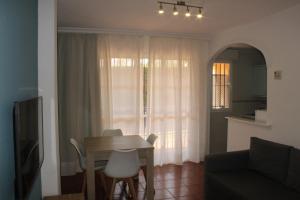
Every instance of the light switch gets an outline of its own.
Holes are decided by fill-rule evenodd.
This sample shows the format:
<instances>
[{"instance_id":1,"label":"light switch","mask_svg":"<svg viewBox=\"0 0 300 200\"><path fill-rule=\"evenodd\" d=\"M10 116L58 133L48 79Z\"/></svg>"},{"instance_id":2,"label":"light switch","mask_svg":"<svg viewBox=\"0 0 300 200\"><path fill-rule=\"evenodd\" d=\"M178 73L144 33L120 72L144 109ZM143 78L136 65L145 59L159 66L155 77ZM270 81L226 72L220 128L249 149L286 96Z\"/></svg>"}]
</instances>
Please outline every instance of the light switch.
<instances>
[{"instance_id":1,"label":"light switch","mask_svg":"<svg viewBox=\"0 0 300 200\"><path fill-rule=\"evenodd\" d=\"M282 71L278 70L276 71L274 71L274 79L277 80L281 80L282 78Z\"/></svg>"}]
</instances>

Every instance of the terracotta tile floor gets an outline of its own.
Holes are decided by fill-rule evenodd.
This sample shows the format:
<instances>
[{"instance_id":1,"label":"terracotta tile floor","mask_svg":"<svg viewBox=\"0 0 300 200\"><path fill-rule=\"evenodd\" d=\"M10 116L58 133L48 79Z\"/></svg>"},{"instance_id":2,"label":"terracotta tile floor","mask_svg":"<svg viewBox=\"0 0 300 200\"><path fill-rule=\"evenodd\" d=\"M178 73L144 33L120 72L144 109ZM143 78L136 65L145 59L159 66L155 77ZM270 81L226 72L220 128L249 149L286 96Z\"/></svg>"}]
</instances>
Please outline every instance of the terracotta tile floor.
<instances>
[{"instance_id":1,"label":"terracotta tile floor","mask_svg":"<svg viewBox=\"0 0 300 200\"><path fill-rule=\"evenodd\" d=\"M203 166L204 165L190 162L188 162L181 165L165 165L161 167L155 167L154 176L155 198L156 200L165 199L188 200L203 200ZM80 189L82 181L82 174L78 174L74 176L62 177L62 193L71 193L80 192ZM143 199L145 192L145 180L141 171L139 178L139 182L135 184L138 191L138 199ZM96 189L97 187L96 194L98 200L103 199L104 193L101 187L100 183L99 178L96 177ZM119 185L117 185L115 192L114 199L126 199L124 194L122 193Z\"/></svg>"}]
</instances>

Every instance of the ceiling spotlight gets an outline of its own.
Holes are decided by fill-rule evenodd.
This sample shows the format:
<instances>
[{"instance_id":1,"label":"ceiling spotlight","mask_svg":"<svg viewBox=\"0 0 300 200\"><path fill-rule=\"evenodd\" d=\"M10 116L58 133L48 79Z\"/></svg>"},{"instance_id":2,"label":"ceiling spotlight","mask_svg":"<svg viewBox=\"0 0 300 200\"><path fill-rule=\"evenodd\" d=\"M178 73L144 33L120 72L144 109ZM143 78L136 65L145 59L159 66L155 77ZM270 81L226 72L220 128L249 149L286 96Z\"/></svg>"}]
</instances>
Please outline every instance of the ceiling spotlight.
<instances>
[{"instance_id":1,"label":"ceiling spotlight","mask_svg":"<svg viewBox=\"0 0 300 200\"><path fill-rule=\"evenodd\" d=\"M173 11L173 15L176 16L179 14L179 13L175 5L174 6Z\"/></svg>"},{"instance_id":2,"label":"ceiling spotlight","mask_svg":"<svg viewBox=\"0 0 300 200\"><path fill-rule=\"evenodd\" d=\"M189 8L188 6L187 9L187 10L185 14L186 17L190 17L191 15Z\"/></svg>"},{"instance_id":3,"label":"ceiling spotlight","mask_svg":"<svg viewBox=\"0 0 300 200\"><path fill-rule=\"evenodd\" d=\"M160 14L164 14L164 12L162 3L160 3L159 9L158 13Z\"/></svg>"},{"instance_id":4,"label":"ceiling spotlight","mask_svg":"<svg viewBox=\"0 0 300 200\"><path fill-rule=\"evenodd\" d=\"M182 14L178 11L185 8L186 10L187 11L183 14L186 18L190 18L192 15L199 19L203 18L203 16L202 12L203 8L202 6L186 4L185 1L186 0L173 0L178 2L169 2L169 0L167 1L159 0L157 1L159 8L157 11L159 15L163 15L165 12L165 11L163 7L164 5L167 9L168 11L169 6L172 6L173 8L172 16L177 16L180 14ZM197 11L196 9L198 9L198 11L197 13L193 11Z\"/></svg>"},{"instance_id":5,"label":"ceiling spotlight","mask_svg":"<svg viewBox=\"0 0 300 200\"><path fill-rule=\"evenodd\" d=\"M203 17L201 8L199 8L199 11L197 15L197 18L200 19Z\"/></svg>"}]
</instances>

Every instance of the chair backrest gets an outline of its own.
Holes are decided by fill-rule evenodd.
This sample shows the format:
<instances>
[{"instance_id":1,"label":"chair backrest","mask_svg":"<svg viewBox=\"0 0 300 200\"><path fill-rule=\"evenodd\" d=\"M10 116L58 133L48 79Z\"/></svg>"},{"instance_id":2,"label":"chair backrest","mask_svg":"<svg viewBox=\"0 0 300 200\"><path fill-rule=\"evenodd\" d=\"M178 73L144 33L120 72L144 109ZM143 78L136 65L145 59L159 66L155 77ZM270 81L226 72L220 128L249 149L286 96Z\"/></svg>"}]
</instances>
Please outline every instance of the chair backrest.
<instances>
[{"instance_id":1,"label":"chair backrest","mask_svg":"<svg viewBox=\"0 0 300 200\"><path fill-rule=\"evenodd\" d=\"M158 136L154 134L150 134L147 138L146 141L150 143L152 145L154 145L155 142L158 137Z\"/></svg>"},{"instance_id":2,"label":"chair backrest","mask_svg":"<svg viewBox=\"0 0 300 200\"><path fill-rule=\"evenodd\" d=\"M84 153L81 146L74 138L70 138L70 142L75 149L78 157L79 159L80 168L83 170L87 169L86 168L86 162Z\"/></svg>"},{"instance_id":3,"label":"chair backrest","mask_svg":"<svg viewBox=\"0 0 300 200\"><path fill-rule=\"evenodd\" d=\"M140 164L137 150L135 149L131 149L133 150L125 150L127 151L121 150L113 151L111 152L109 160L105 168L104 172L107 176L117 178L123 178L132 177L138 174L139 168L140 168Z\"/></svg>"},{"instance_id":4,"label":"chair backrest","mask_svg":"<svg viewBox=\"0 0 300 200\"><path fill-rule=\"evenodd\" d=\"M121 130L122 129L104 129L102 133L102 136L122 136L123 134Z\"/></svg>"}]
</instances>

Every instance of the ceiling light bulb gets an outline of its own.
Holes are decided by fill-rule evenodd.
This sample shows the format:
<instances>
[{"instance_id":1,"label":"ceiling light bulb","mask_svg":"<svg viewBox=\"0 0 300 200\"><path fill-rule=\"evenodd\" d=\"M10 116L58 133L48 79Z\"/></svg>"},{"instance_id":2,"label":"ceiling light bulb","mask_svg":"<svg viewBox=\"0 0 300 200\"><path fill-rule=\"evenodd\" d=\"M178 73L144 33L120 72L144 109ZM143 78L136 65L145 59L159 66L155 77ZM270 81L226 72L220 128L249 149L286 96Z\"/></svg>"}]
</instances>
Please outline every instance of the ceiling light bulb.
<instances>
[{"instance_id":1,"label":"ceiling light bulb","mask_svg":"<svg viewBox=\"0 0 300 200\"><path fill-rule=\"evenodd\" d=\"M185 14L186 17L190 17L191 15L190 10L189 12L189 7L187 7L187 10Z\"/></svg>"},{"instance_id":2,"label":"ceiling light bulb","mask_svg":"<svg viewBox=\"0 0 300 200\"><path fill-rule=\"evenodd\" d=\"M176 6L174 5L173 11L173 15L176 16L180 13L178 12Z\"/></svg>"},{"instance_id":3,"label":"ceiling light bulb","mask_svg":"<svg viewBox=\"0 0 300 200\"><path fill-rule=\"evenodd\" d=\"M199 7L199 11L197 15L197 18L200 19L203 17L201 9Z\"/></svg>"},{"instance_id":4,"label":"ceiling light bulb","mask_svg":"<svg viewBox=\"0 0 300 200\"><path fill-rule=\"evenodd\" d=\"M160 14L164 14L163 6L161 2L160 5L158 13Z\"/></svg>"}]
</instances>

